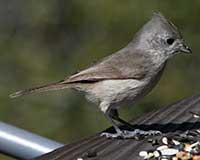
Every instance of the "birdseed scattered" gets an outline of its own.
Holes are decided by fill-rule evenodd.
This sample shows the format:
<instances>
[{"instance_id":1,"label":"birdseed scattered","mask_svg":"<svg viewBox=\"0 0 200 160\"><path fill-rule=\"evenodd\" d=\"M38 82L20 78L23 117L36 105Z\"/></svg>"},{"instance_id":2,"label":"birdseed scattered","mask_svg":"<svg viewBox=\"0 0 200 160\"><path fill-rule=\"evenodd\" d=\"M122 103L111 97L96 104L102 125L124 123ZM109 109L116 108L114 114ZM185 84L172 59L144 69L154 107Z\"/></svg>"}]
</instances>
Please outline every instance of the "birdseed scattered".
<instances>
[{"instance_id":1,"label":"birdseed scattered","mask_svg":"<svg viewBox=\"0 0 200 160\"><path fill-rule=\"evenodd\" d=\"M154 139L149 139L148 142L151 143L154 148L150 150L144 151L139 152L139 155L142 159L147 160L200 160L200 130L196 130L192 131L187 131L181 134L176 134L163 137L160 139L152 140ZM155 142L156 140L157 144L155 145L154 141Z\"/></svg>"}]
</instances>

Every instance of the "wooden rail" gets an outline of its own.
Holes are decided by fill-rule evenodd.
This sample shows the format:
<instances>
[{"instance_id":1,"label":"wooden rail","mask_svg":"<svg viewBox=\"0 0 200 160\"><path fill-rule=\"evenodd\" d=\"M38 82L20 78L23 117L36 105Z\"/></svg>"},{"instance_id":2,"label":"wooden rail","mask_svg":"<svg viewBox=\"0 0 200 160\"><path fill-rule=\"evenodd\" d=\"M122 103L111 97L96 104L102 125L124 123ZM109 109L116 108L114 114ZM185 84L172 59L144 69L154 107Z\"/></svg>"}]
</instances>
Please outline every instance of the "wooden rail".
<instances>
[{"instance_id":1,"label":"wooden rail","mask_svg":"<svg viewBox=\"0 0 200 160\"><path fill-rule=\"evenodd\" d=\"M143 159L138 155L141 150L147 150L153 147L148 141L147 138L141 140L127 139L108 139L104 137L100 137L100 133L95 135L74 143L66 145L50 153L46 154L34 159L35 160L78 160L79 157L85 160L139 160ZM174 133L179 133L184 132L188 130L194 130L200 128L200 119L194 117L190 112L200 113L200 96L193 96L184 99L173 104L147 114L131 122L135 128L139 128L145 130L150 130L148 129L156 130L160 130L163 134L168 135ZM113 129L110 128L106 130L112 133Z\"/></svg>"}]
</instances>

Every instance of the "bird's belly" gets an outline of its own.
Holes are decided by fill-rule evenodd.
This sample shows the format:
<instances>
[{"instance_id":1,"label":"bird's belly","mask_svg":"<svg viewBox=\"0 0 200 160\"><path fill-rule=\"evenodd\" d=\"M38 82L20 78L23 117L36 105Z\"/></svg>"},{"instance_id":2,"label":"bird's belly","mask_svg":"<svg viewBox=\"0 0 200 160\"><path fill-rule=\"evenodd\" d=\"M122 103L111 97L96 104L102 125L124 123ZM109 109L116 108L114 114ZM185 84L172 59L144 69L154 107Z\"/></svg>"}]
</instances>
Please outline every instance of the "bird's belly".
<instances>
[{"instance_id":1,"label":"bird's belly","mask_svg":"<svg viewBox=\"0 0 200 160\"><path fill-rule=\"evenodd\" d=\"M93 84L93 85L89 91L88 93L89 93L87 97L90 100L94 102L99 102L97 103L105 102L109 104L111 105L109 106L118 106L124 103L133 102L135 102L143 93L145 89L149 82L131 79L128 79L126 80L106 80Z\"/></svg>"}]
</instances>

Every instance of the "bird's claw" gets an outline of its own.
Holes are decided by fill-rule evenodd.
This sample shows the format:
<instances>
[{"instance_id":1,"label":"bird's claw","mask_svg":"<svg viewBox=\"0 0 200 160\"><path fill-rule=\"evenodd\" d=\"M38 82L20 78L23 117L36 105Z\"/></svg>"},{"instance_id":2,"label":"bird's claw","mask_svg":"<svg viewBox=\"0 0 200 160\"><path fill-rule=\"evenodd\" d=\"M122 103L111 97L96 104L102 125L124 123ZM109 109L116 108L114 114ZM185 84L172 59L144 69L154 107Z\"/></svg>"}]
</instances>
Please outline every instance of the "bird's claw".
<instances>
[{"instance_id":1,"label":"bird's claw","mask_svg":"<svg viewBox=\"0 0 200 160\"><path fill-rule=\"evenodd\" d=\"M127 139L132 138L137 139L137 140L142 138L144 137L151 136L155 136L163 134L159 131L154 130L146 131L141 130L137 129L136 129L133 131L123 130L119 132L115 133L109 133L105 132L101 133L101 136L104 136L108 138L118 138Z\"/></svg>"}]
</instances>

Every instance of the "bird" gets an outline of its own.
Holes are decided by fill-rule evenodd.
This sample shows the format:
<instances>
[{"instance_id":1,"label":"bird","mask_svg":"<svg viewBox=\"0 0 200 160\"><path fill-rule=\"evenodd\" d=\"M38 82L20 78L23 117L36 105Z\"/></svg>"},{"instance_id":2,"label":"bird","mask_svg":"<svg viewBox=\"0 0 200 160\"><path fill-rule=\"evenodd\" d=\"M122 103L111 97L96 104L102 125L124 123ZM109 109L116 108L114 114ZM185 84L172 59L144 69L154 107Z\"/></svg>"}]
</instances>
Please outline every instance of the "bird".
<instances>
[{"instance_id":1,"label":"bird","mask_svg":"<svg viewBox=\"0 0 200 160\"><path fill-rule=\"evenodd\" d=\"M116 52L108 56L103 58L94 64L76 73L66 77L63 80L48 84L34 87L29 89L21 90L10 95L11 98L14 98L32 93L38 93L53 90L58 90L71 88L81 92L84 92L88 100L96 104L114 128L115 133L104 132L100 135L109 138L133 138L137 135L151 135L160 134L160 131L153 130L145 131L135 128L134 130L120 129L118 123L124 124L130 127L131 124L119 117L118 109L126 104L133 104L133 105L145 96L152 90L159 80L169 59L180 53L192 53L191 49L186 45L182 35L178 28L160 12L153 12L153 14L149 20L141 28L135 35L131 41L123 48Z\"/></svg>"}]
</instances>

